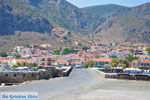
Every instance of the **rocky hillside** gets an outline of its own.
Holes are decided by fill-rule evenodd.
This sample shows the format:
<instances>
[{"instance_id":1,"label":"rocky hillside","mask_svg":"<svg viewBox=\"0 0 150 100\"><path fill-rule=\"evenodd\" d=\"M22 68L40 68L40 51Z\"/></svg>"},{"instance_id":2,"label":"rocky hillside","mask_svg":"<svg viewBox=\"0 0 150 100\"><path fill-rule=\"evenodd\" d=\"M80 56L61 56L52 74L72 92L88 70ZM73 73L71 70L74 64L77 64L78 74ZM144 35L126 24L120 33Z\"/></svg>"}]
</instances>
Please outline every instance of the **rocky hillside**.
<instances>
[{"instance_id":1,"label":"rocky hillside","mask_svg":"<svg viewBox=\"0 0 150 100\"><path fill-rule=\"evenodd\" d=\"M42 33L51 33L53 26L57 26L65 28L69 30L85 31L90 29L92 27L92 23L88 19L89 16L88 16L80 9L71 4L64 0L12 0L0 0L0 16L1 22L0 24L1 28L6 29L4 28L9 28L9 30L2 30L0 31L0 35L2 35L13 34L15 30L26 31L32 31Z\"/></svg>"},{"instance_id":2,"label":"rocky hillside","mask_svg":"<svg viewBox=\"0 0 150 100\"><path fill-rule=\"evenodd\" d=\"M86 14L80 9L71 4L64 0L12 0L0 0L0 50L4 50L3 51L12 49L15 45L24 45L32 43L50 43L54 45L53 47L55 47L59 48L61 45L66 46L74 46L74 41L78 42L83 40L81 38L77 40L81 33L87 33L91 26L90 25L92 24L87 24L87 23L92 21L90 21L85 20L88 18ZM70 31L71 31L71 35L66 34Z\"/></svg>"},{"instance_id":3,"label":"rocky hillside","mask_svg":"<svg viewBox=\"0 0 150 100\"><path fill-rule=\"evenodd\" d=\"M119 16L112 18L108 20L102 25L97 28L95 36L95 39L101 40L105 42L120 42L118 43L123 42L121 43L126 42L132 42L134 43L136 42L140 42L144 43L142 42L149 43L150 41L150 26L145 24L147 23L147 20L141 19L137 17L133 16Z\"/></svg>"},{"instance_id":4,"label":"rocky hillside","mask_svg":"<svg viewBox=\"0 0 150 100\"><path fill-rule=\"evenodd\" d=\"M51 24L46 18L42 17L39 15L38 14L35 18L32 14L27 13L29 12L25 13L24 11L21 11L21 8L16 8L16 7L11 5L9 1L8 3L7 0L5 2L5 4L2 0L1 2L0 9L0 26L1 30L0 31L0 35L7 35L14 34L16 30L17 31L23 31L21 32L27 31L43 33L51 33L52 29L53 28ZM29 9L34 11L34 9L32 8L27 8ZM28 7L28 5L24 4L24 6ZM16 3L17 1L15 2L15 0L13 1L12 2ZM35 13L39 13L37 12L35 11ZM19 13L20 12L22 13Z\"/></svg>"},{"instance_id":5,"label":"rocky hillside","mask_svg":"<svg viewBox=\"0 0 150 100\"><path fill-rule=\"evenodd\" d=\"M150 20L150 3L145 3L145 4L135 7L131 8L130 12L127 14L134 16L141 17L139 18Z\"/></svg>"}]
</instances>

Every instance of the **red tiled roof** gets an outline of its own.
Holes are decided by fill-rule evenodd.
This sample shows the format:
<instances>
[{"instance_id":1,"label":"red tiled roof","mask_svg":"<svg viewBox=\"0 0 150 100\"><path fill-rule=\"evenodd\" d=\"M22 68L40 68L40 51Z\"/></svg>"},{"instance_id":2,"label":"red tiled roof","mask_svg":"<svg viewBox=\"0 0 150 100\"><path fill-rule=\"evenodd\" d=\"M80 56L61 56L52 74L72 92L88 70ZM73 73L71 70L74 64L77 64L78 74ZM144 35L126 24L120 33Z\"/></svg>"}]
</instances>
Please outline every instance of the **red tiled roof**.
<instances>
[{"instance_id":1,"label":"red tiled roof","mask_svg":"<svg viewBox=\"0 0 150 100\"><path fill-rule=\"evenodd\" d=\"M93 61L98 61L109 62L113 59L109 58L94 58Z\"/></svg>"},{"instance_id":2,"label":"red tiled roof","mask_svg":"<svg viewBox=\"0 0 150 100\"><path fill-rule=\"evenodd\" d=\"M71 64L82 64L82 62L71 62Z\"/></svg>"},{"instance_id":3,"label":"red tiled roof","mask_svg":"<svg viewBox=\"0 0 150 100\"><path fill-rule=\"evenodd\" d=\"M140 60L140 62L145 63L150 63L150 59L146 59L144 60Z\"/></svg>"},{"instance_id":4,"label":"red tiled roof","mask_svg":"<svg viewBox=\"0 0 150 100\"><path fill-rule=\"evenodd\" d=\"M146 55L137 55L137 57L149 57Z\"/></svg>"},{"instance_id":5,"label":"red tiled roof","mask_svg":"<svg viewBox=\"0 0 150 100\"><path fill-rule=\"evenodd\" d=\"M71 59L83 59L83 58L78 56L76 57L71 57Z\"/></svg>"},{"instance_id":6,"label":"red tiled roof","mask_svg":"<svg viewBox=\"0 0 150 100\"><path fill-rule=\"evenodd\" d=\"M59 63L68 63L68 61L66 60L57 60L54 62Z\"/></svg>"}]
</instances>

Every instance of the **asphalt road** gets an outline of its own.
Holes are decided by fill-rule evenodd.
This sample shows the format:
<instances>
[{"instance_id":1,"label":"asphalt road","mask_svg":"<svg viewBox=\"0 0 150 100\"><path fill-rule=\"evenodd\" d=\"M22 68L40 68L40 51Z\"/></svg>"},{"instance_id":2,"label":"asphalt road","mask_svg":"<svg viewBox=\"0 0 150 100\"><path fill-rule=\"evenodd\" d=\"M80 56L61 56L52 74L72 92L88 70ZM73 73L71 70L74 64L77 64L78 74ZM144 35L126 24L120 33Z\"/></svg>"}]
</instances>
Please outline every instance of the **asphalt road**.
<instances>
[{"instance_id":1,"label":"asphalt road","mask_svg":"<svg viewBox=\"0 0 150 100\"><path fill-rule=\"evenodd\" d=\"M109 79L105 79L101 77L92 71L92 69L74 69L71 73L69 77L62 78L58 78L47 80L34 81L28 84L23 84L16 86L6 87L2 87L0 88L0 92L38 92L39 94L39 100L150 100L150 82L142 81L133 81L121 80Z\"/></svg>"}]
</instances>

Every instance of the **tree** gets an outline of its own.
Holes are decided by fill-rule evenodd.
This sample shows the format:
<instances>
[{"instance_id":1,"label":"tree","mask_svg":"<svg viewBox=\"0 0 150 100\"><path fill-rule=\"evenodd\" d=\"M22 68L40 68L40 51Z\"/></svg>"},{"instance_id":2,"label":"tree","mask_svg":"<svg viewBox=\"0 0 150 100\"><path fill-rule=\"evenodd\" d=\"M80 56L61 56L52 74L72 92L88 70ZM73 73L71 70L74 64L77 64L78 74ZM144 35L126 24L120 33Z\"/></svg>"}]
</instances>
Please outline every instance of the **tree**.
<instances>
[{"instance_id":1,"label":"tree","mask_svg":"<svg viewBox=\"0 0 150 100\"><path fill-rule=\"evenodd\" d=\"M22 55L18 54L16 55L16 59L18 59L22 57L20 56Z\"/></svg>"},{"instance_id":2,"label":"tree","mask_svg":"<svg viewBox=\"0 0 150 100\"><path fill-rule=\"evenodd\" d=\"M83 65L84 68L93 67L94 66L94 62L92 61L86 61Z\"/></svg>"},{"instance_id":3,"label":"tree","mask_svg":"<svg viewBox=\"0 0 150 100\"><path fill-rule=\"evenodd\" d=\"M133 54L134 53L134 49L130 49L129 51Z\"/></svg>"},{"instance_id":4,"label":"tree","mask_svg":"<svg viewBox=\"0 0 150 100\"><path fill-rule=\"evenodd\" d=\"M82 46L82 44L80 43L77 44L80 46Z\"/></svg>"},{"instance_id":5,"label":"tree","mask_svg":"<svg viewBox=\"0 0 150 100\"><path fill-rule=\"evenodd\" d=\"M119 63L119 58L113 58L111 62L110 63L111 66L113 67L117 67Z\"/></svg>"},{"instance_id":6,"label":"tree","mask_svg":"<svg viewBox=\"0 0 150 100\"><path fill-rule=\"evenodd\" d=\"M24 63L23 61L22 66L28 66L28 65L25 61Z\"/></svg>"},{"instance_id":7,"label":"tree","mask_svg":"<svg viewBox=\"0 0 150 100\"><path fill-rule=\"evenodd\" d=\"M121 67L126 67L126 64L122 63L119 63L118 66Z\"/></svg>"},{"instance_id":8,"label":"tree","mask_svg":"<svg viewBox=\"0 0 150 100\"><path fill-rule=\"evenodd\" d=\"M64 55L68 54L68 52L69 54L71 50L69 48L65 48L62 53Z\"/></svg>"},{"instance_id":9,"label":"tree","mask_svg":"<svg viewBox=\"0 0 150 100\"><path fill-rule=\"evenodd\" d=\"M60 51L59 50L55 50L57 51L54 51L54 55L60 55Z\"/></svg>"},{"instance_id":10,"label":"tree","mask_svg":"<svg viewBox=\"0 0 150 100\"><path fill-rule=\"evenodd\" d=\"M5 52L0 52L0 56L3 57L7 57L9 55Z\"/></svg>"},{"instance_id":11,"label":"tree","mask_svg":"<svg viewBox=\"0 0 150 100\"><path fill-rule=\"evenodd\" d=\"M87 50L91 48L89 47L84 46L82 49L84 51L86 51Z\"/></svg>"},{"instance_id":12,"label":"tree","mask_svg":"<svg viewBox=\"0 0 150 100\"><path fill-rule=\"evenodd\" d=\"M127 57L125 58L130 62L134 61L132 60L137 60L138 58L138 57L131 55L130 55Z\"/></svg>"},{"instance_id":13,"label":"tree","mask_svg":"<svg viewBox=\"0 0 150 100\"><path fill-rule=\"evenodd\" d=\"M68 32L68 36L72 35L71 34L71 32Z\"/></svg>"},{"instance_id":14,"label":"tree","mask_svg":"<svg viewBox=\"0 0 150 100\"><path fill-rule=\"evenodd\" d=\"M118 49L122 49L122 47L118 47Z\"/></svg>"},{"instance_id":15,"label":"tree","mask_svg":"<svg viewBox=\"0 0 150 100\"><path fill-rule=\"evenodd\" d=\"M74 49L74 48L69 49L71 48L65 48L62 53L64 55L71 53L75 53L75 54L79 51L75 50Z\"/></svg>"},{"instance_id":16,"label":"tree","mask_svg":"<svg viewBox=\"0 0 150 100\"><path fill-rule=\"evenodd\" d=\"M13 65L12 68L14 68L14 69L18 67L15 65Z\"/></svg>"},{"instance_id":17,"label":"tree","mask_svg":"<svg viewBox=\"0 0 150 100\"><path fill-rule=\"evenodd\" d=\"M21 67L22 67L22 64L18 62L16 66Z\"/></svg>"},{"instance_id":18,"label":"tree","mask_svg":"<svg viewBox=\"0 0 150 100\"><path fill-rule=\"evenodd\" d=\"M47 50L47 48L43 47L39 47L40 50Z\"/></svg>"},{"instance_id":19,"label":"tree","mask_svg":"<svg viewBox=\"0 0 150 100\"><path fill-rule=\"evenodd\" d=\"M115 46L119 45L118 41L117 43L116 41Z\"/></svg>"},{"instance_id":20,"label":"tree","mask_svg":"<svg viewBox=\"0 0 150 100\"><path fill-rule=\"evenodd\" d=\"M111 58L117 58L117 56L116 55L112 55Z\"/></svg>"},{"instance_id":21,"label":"tree","mask_svg":"<svg viewBox=\"0 0 150 100\"><path fill-rule=\"evenodd\" d=\"M36 63L30 63L29 66L34 67L38 66L37 65Z\"/></svg>"},{"instance_id":22,"label":"tree","mask_svg":"<svg viewBox=\"0 0 150 100\"><path fill-rule=\"evenodd\" d=\"M124 58L121 58L119 61L118 67L119 66L120 67L124 67L125 68L129 67L130 64L128 60Z\"/></svg>"},{"instance_id":23,"label":"tree","mask_svg":"<svg viewBox=\"0 0 150 100\"><path fill-rule=\"evenodd\" d=\"M111 66L114 67L122 67L126 68L130 66L128 65L130 64L128 60L124 58L118 59L120 58L113 58L111 62L110 63Z\"/></svg>"},{"instance_id":24,"label":"tree","mask_svg":"<svg viewBox=\"0 0 150 100\"><path fill-rule=\"evenodd\" d=\"M25 47L30 48L32 47L28 44L26 45L25 46Z\"/></svg>"},{"instance_id":25,"label":"tree","mask_svg":"<svg viewBox=\"0 0 150 100\"><path fill-rule=\"evenodd\" d=\"M68 39L67 36L64 36L64 40L67 40Z\"/></svg>"},{"instance_id":26,"label":"tree","mask_svg":"<svg viewBox=\"0 0 150 100\"><path fill-rule=\"evenodd\" d=\"M147 48L146 50L149 54L150 52L150 48Z\"/></svg>"}]
</instances>

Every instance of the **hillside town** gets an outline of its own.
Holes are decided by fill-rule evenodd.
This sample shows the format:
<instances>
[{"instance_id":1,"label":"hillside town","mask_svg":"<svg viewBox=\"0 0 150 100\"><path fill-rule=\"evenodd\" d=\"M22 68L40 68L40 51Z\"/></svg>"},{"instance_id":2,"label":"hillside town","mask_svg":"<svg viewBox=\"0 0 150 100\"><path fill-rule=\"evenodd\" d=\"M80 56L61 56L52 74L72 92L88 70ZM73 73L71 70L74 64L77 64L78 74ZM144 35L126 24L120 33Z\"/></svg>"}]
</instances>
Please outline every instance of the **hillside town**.
<instances>
[{"instance_id":1,"label":"hillside town","mask_svg":"<svg viewBox=\"0 0 150 100\"><path fill-rule=\"evenodd\" d=\"M32 70L33 68L48 67L54 67L58 68L67 67L73 67L80 68L85 67L106 68L111 68L125 69L125 67L127 71L133 70L134 71L149 72L150 66L150 53L149 48L142 44L126 45L121 45L113 43L109 44L103 43L95 43L95 45L89 48L84 47L82 50L71 48L62 48L59 50L52 50L50 44L42 44L40 45L34 44L23 46L17 46L15 47L13 52L9 53L7 53L1 52L0 63L0 71L7 71L11 70L20 69ZM90 65L89 61L90 62L92 63Z\"/></svg>"}]
</instances>

